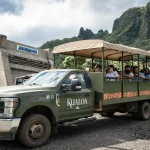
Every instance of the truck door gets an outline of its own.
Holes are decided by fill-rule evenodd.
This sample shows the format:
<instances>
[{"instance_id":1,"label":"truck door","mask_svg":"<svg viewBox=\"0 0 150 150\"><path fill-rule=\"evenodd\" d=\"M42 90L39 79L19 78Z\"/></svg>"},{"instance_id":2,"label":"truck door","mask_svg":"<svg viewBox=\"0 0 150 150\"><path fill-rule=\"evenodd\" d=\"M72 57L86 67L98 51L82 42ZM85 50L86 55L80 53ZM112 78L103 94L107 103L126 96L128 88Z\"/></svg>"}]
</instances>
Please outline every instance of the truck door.
<instances>
[{"instance_id":1,"label":"truck door","mask_svg":"<svg viewBox=\"0 0 150 150\"><path fill-rule=\"evenodd\" d=\"M62 83L63 86L66 85L65 90L61 89L60 99L59 116L61 120L67 119L78 118L86 116L91 115L93 114L94 106L93 91L92 93L91 85L87 82L90 82L90 77L88 81L88 79L86 79L87 73L73 73L69 75ZM81 81L81 91L71 91L71 80L73 79L77 79ZM63 87L62 87L60 88L65 88Z\"/></svg>"}]
</instances>

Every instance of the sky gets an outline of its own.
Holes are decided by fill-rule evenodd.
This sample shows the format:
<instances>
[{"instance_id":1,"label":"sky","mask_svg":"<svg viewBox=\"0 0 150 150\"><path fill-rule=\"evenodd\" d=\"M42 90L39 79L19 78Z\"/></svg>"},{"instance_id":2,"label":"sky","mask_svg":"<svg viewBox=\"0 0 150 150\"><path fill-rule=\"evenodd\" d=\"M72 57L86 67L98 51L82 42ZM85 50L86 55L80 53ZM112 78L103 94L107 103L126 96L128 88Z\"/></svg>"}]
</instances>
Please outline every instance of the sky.
<instances>
[{"instance_id":1,"label":"sky","mask_svg":"<svg viewBox=\"0 0 150 150\"><path fill-rule=\"evenodd\" d=\"M78 36L79 31L80 27L91 29L95 33L97 33L99 29L108 30L110 33L112 30L113 23L115 19L120 17L123 12L130 8L134 7L138 7L145 6L150 0L0 0L0 34L6 35L8 40L10 40L21 43L36 47L40 46L44 43L48 41L58 39L69 38L74 36Z\"/></svg>"}]
</instances>

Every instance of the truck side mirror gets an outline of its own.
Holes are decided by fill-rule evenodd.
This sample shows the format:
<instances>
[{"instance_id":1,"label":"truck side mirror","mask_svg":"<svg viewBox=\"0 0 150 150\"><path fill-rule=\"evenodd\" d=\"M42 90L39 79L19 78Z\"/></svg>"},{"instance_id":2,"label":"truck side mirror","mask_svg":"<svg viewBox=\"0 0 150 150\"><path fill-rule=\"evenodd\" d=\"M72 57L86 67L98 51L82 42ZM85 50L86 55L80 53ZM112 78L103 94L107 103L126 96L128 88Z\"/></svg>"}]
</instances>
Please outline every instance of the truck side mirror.
<instances>
[{"instance_id":1,"label":"truck side mirror","mask_svg":"<svg viewBox=\"0 0 150 150\"><path fill-rule=\"evenodd\" d=\"M72 79L71 82L71 91L81 91L81 81L77 79Z\"/></svg>"}]
</instances>

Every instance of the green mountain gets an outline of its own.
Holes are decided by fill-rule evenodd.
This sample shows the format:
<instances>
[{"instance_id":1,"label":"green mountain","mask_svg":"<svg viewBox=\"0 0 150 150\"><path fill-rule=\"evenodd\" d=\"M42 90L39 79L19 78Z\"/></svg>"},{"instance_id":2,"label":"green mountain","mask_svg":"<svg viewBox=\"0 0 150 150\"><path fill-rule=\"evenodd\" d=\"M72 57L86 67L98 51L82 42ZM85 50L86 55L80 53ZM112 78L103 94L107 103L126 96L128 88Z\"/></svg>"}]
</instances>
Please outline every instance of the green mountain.
<instances>
[{"instance_id":1,"label":"green mountain","mask_svg":"<svg viewBox=\"0 0 150 150\"><path fill-rule=\"evenodd\" d=\"M77 37L67 38L65 38L61 40L56 39L56 40L49 41L43 44L40 48L44 49L47 48L53 49L53 47L54 47L61 44L70 42L74 41L90 39L102 39L109 42L114 43L118 43L126 45L144 49L146 50L150 50L150 2L144 7L137 7L129 9L123 13L120 17L121 18L117 18L114 22L112 30L112 33L108 33L108 31L99 30L98 33L94 34L90 29L85 29L82 27L80 28L79 33ZM58 57L57 62L59 64L64 60L64 56L56 56Z\"/></svg>"},{"instance_id":2,"label":"green mountain","mask_svg":"<svg viewBox=\"0 0 150 150\"><path fill-rule=\"evenodd\" d=\"M110 35L106 37L106 41L108 41L114 43L120 43L126 45L132 46L148 50L150 50L150 2L145 6L147 7L140 7L132 8L123 13L121 16L114 21L112 32Z\"/></svg>"}]
</instances>

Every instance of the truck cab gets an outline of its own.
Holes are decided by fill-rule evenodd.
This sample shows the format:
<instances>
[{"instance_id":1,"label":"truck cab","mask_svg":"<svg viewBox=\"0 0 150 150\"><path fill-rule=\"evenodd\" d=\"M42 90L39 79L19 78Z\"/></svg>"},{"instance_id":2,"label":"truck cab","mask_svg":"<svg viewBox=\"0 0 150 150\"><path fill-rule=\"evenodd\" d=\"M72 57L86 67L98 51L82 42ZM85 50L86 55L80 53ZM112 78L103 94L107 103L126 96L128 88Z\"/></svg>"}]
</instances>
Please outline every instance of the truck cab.
<instances>
[{"instance_id":1,"label":"truck cab","mask_svg":"<svg viewBox=\"0 0 150 150\"><path fill-rule=\"evenodd\" d=\"M47 138L50 133L53 129L56 124L85 117L93 116L95 101L94 96L94 92L92 88L91 80L87 72L83 70L71 69L73 70L49 70L43 71L39 73L32 77L21 85L2 87L0 90L0 118L0 122L1 126L0 133L0 139L13 140L18 130L21 143L27 146L35 147L42 143L38 142L34 142L39 138L45 133ZM31 133L26 136L26 135L27 130ZM33 118L35 119L37 116L37 119L33 122ZM24 126L28 124L28 128ZM29 115L32 118L28 118ZM44 116L46 115L48 119ZM51 126L51 131L49 126ZM27 118L29 119L27 122Z\"/></svg>"}]
</instances>

